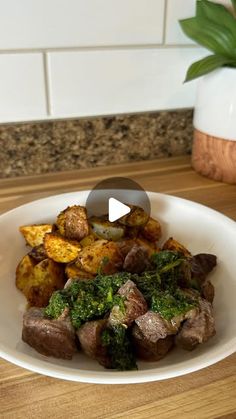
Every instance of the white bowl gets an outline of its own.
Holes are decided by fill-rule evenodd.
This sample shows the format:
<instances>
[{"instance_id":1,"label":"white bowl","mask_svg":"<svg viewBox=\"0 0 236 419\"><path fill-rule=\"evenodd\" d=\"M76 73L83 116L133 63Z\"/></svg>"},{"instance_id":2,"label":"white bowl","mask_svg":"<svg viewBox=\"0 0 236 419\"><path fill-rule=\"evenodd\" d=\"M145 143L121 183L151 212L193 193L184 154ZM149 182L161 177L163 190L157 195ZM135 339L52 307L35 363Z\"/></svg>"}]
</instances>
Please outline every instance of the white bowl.
<instances>
[{"instance_id":1,"label":"white bowl","mask_svg":"<svg viewBox=\"0 0 236 419\"><path fill-rule=\"evenodd\" d=\"M218 266L210 276L215 287L216 293L214 304L214 309L217 331L216 336L190 353L176 348L162 360L156 363L140 362L138 371L119 372L112 370L106 370L96 362L79 353L70 361L59 360L43 356L21 341L22 317L26 303L25 297L15 288L15 269L19 260L28 251L18 230L19 225L46 222L54 220L59 211L72 204L85 204L88 191L65 194L54 196L29 203L0 216L0 230L1 234L0 251L0 356L9 361L33 371L50 376L75 381L106 384L135 383L159 380L178 376L204 368L221 360L235 351L236 347L236 259L235 255L236 233L236 223L216 211L190 201L167 195L152 193L148 193L151 203L152 215L161 221L165 237L173 236L187 246L193 254L201 252L214 253L218 258Z\"/></svg>"}]
</instances>

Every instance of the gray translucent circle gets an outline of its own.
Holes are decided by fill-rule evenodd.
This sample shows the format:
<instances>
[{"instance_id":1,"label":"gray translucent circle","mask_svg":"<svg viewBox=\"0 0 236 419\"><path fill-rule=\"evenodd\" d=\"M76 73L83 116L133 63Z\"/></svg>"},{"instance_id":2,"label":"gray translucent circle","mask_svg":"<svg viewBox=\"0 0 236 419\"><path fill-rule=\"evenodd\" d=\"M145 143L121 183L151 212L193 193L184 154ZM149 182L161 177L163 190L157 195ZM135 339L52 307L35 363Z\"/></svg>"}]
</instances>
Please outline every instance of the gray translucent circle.
<instances>
[{"instance_id":1,"label":"gray translucent circle","mask_svg":"<svg viewBox=\"0 0 236 419\"><path fill-rule=\"evenodd\" d=\"M86 203L86 207L88 216L100 216L108 213L109 198L114 198L123 203L128 205L129 204L136 205L142 208L149 216L151 211L150 202L147 194L143 188L139 184L132 180L128 178L118 177L111 177L113 178L108 178L98 183L91 191L88 196Z\"/></svg>"}]
</instances>

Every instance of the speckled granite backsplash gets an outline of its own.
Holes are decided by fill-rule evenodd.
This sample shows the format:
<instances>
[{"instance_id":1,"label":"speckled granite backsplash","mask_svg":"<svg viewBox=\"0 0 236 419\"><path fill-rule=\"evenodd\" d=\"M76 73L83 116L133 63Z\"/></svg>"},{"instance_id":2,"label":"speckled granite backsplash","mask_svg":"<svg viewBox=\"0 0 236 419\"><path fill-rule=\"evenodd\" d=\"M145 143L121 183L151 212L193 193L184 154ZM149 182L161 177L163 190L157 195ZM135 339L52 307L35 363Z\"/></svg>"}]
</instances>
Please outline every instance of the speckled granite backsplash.
<instances>
[{"instance_id":1,"label":"speckled granite backsplash","mask_svg":"<svg viewBox=\"0 0 236 419\"><path fill-rule=\"evenodd\" d=\"M0 126L0 178L35 174L115 164L132 161L149 160L156 158L181 155L190 153L193 133L192 122L192 110L171 112L159 112L126 116L106 117L75 120L70 120L36 123L19 124Z\"/></svg>"}]
</instances>

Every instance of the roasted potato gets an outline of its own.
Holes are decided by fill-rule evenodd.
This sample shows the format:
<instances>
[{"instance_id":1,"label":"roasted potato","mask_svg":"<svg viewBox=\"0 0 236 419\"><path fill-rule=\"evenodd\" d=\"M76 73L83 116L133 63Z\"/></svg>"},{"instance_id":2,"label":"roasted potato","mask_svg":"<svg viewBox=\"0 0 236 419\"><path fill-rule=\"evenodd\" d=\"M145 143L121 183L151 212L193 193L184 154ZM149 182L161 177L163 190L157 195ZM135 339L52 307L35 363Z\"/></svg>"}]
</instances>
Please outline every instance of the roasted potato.
<instances>
[{"instance_id":1,"label":"roasted potato","mask_svg":"<svg viewBox=\"0 0 236 419\"><path fill-rule=\"evenodd\" d=\"M117 272L122 267L123 259L120 252L118 247L115 242L103 240L97 240L91 245L84 248L80 253L77 260L81 263L83 270L90 273L95 275L100 271L104 273L109 274Z\"/></svg>"},{"instance_id":2,"label":"roasted potato","mask_svg":"<svg viewBox=\"0 0 236 419\"><path fill-rule=\"evenodd\" d=\"M29 255L25 255L18 265L16 271L16 285L19 290L21 290L26 297L29 305L34 306L41 307L46 306L53 291L63 288L64 284L64 270L62 266L49 259L46 259L37 264L36 265L34 261Z\"/></svg>"},{"instance_id":3,"label":"roasted potato","mask_svg":"<svg viewBox=\"0 0 236 419\"><path fill-rule=\"evenodd\" d=\"M98 237L106 240L110 240L115 241L119 240L124 236L125 232L125 227L121 225L116 222L111 222L103 218L96 217L92 217L89 221L93 231Z\"/></svg>"},{"instance_id":4,"label":"roasted potato","mask_svg":"<svg viewBox=\"0 0 236 419\"><path fill-rule=\"evenodd\" d=\"M36 261L28 255L25 255L19 263L16 269L16 287L21 291L24 293L24 291L28 283L32 280L34 273L34 266L36 265Z\"/></svg>"},{"instance_id":5,"label":"roasted potato","mask_svg":"<svg viewBox=\"0 0 236 419\"><path fill-rule=\"evenodd\" d=\"M176 251L183 254L185 257L189 257L193 256L191 254L186 247L171 237L163 244L162 250L167 250Z\"/></svg>"},{"instance_id":6,"label":"roasted potato","mask_svg":"<svg viewBox=\"0 0 236 419\"><path fill-rule=\"evenodd\" d=\"M65 271L66 275L68 279L71 278L75 277L83 279L90 279L94 277L94 275L83 270L82 266L79 262L78 264L72 263L70 263L66 266Z\"/></svg>"},{"instance_id":7,"label":"roasted potato","mask_svg":"<svg viewBox=\"0 0 236 419\"><path fill-rule=\"evenodd\" d=\"M44 246L48 257L56 262L63 263L68 263L76 259L81 249L80 245L77 241L73 241L59 235L50 233L45 235L44 240Z\"/></svg>"},{"instance_id":8,"label":"roasted potato","mask_svg":"<svg viewBox=\"0 0 236 419\"><path fill-rule=\"evenodd\" d=\"M52 260L46 259L35 265L32 278L30 280L23 291L27 299L30 306L43 307L47 305L52 294L55 290L62 289L64 285L64 271L63 267Z\"/></svg>"},{"instance_id":9,"label":"roasted potato","mask_svg":"<svg viewBox=\"0 0 236 419\"><path fill-rule=\"evenodd\" d=\"M80 244L83 248L94 243L97 238L96 238L94 234L89 234L89 235L85 237L85 238L80 241Z\"/></svg>"},{"instance_id":10,"label":"roasted potato","mask_svg":"<svg viewBox=\"0 0 236 419\"><path fill-rule=\"evenodd\" d=\"M67 238L72 240L76 240L80 241L89 234L89 226L87 218L87 212L85 207L77 205L75 205L67 208L58 215L56 223L57 226L61 235Z\"/></svg>"},{"instance_id":11,"label":"roasted potato","mask_svg":"<svg viewBox=\"0 0 236 419\"><path fill-rule=\"evenodd\" d=\"M32 247L38 246L43 243L43 240L46 233L50 233L52 230L52 225L50 224L42 224L36 225L37 224L33 225L21 226L19 229L22 234L24 237L27 244Z\"/></svg>"},{"instance_id":12,"label":"roasted potato","mask_svg":"<svg viewBox=\"0 0 236 419\"><path fill-rule=\"evenodd\" d=\"M34 259L37 263L47 258L47 256L45 248L43 244L41 244L35 247L27 254Z\"/></svg>"},{"instance_id":13,"label":"roasted potato","mask_svg":"<svg viewBox=\"0 0 236 419\"><path fill-rule=\"evenodd\" d=\"M140 232L143 237L147 240L153 242L160 240L162 234L161 227L160 223L156 220L150 217L148 221L145 225L146 226L141 227L141 231Z\"/></svg>"},{"instance_id":14,"label":"roasted potato","mask_svg":"<svg viewBox=\"0 0 236 419\"><path fill-rule=\"evenodd\" d=\"M140 207L132 205L128 205L131 209L131 210L128 214L124 216L119 219L119 223L120 223L129 227L137 227L145 225L148 221L149 217L147 213Z\"/></svg>"}]
</instances>

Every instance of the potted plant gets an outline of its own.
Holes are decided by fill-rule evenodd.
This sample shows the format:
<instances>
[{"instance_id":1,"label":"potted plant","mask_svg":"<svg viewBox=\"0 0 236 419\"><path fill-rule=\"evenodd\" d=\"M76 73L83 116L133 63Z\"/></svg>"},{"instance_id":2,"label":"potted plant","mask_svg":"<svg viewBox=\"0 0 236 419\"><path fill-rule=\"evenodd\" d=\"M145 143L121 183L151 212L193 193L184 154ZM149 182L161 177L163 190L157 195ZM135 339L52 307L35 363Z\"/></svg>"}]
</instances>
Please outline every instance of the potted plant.
<instances>
[{"instance_id":1,"label":"potted plant","mask_svg":"<svg viewBox=\"0 0 236 419\"><path fill-rule=\"evenodd\" d=\"M192 165L196 171L215 180L236 183L236 17L236 0L232 0L232 10L228 10L225 6L206 0L198 0L196 4L196 17L180 20L180 24L185 34L197 43L211 51L211 54L191 65L186 73L186 82L202 76L198 84L196 101L194 113L194 135L192 157Z\"/></svg>"}]
</instances>

